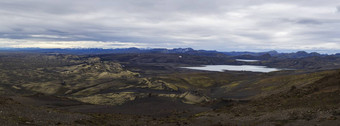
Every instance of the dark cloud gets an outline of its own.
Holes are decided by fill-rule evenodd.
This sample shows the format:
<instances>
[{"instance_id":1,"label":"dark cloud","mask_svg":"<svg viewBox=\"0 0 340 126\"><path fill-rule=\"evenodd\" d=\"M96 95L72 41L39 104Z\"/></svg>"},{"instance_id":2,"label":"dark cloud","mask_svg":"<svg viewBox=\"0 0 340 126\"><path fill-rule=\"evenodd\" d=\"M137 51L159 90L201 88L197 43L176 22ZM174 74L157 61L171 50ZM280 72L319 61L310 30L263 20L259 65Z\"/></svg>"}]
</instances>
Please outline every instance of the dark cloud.
<instances>
[{"instance_id":1,"label":"dark cloud","mask_svg":"<svg viewBox=\"0 0 340 126\"><path fill-rule=\"evenodd\" d=\"M58 30L50 29L46 29L47 32L61 34L67 34L69 32L66 32Z\"/></svg>"},{"instance_id":2,"label":"dark cloud","mask_svg":"<svg viewBox=\"0 0 340 126\"><path fill-rule=\"evenodd\" d=\"M302 20L298 20L297 23L302 24L321 24L323 23L317 20L311 19L300 19Z\"/></svg>"}]
</instances>

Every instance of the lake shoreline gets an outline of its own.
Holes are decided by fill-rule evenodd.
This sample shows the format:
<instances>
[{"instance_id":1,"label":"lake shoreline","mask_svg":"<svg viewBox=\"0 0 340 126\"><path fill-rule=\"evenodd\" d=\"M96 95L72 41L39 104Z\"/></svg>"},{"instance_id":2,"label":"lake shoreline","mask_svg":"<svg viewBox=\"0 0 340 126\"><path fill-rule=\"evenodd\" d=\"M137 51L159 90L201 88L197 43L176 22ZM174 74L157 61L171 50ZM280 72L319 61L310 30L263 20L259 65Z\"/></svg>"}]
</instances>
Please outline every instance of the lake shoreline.
<instances>
[{"instance_id":1,"label":"lake shoreline","mask_svg":"<svg viewBox=\"0 0 340 126\"><path fill-rule=\"evenodd\" d=\"M180 68L196 70L211 71L219 72L230 71L244 71L257 72L270 73L268 72L280 71L284 69L274 68L270 68L266 66L248 65L201 65L203 66L193 67L182 67Z\"/></svg>"}]
</instances>

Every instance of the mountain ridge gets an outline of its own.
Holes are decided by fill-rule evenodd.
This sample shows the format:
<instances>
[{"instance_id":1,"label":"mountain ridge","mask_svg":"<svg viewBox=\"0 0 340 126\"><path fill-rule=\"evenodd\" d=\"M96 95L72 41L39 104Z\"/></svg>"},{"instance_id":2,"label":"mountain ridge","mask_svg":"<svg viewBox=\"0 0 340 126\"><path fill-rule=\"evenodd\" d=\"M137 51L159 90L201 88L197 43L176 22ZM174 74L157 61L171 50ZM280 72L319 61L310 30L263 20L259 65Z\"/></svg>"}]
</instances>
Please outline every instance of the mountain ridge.
<instances>
[{"instance_id":1,"label":"mountain ridge","mask_svg":"<svg viewBox=\"0 0 340 126\"><path fill-rule=\"evenodd\" d=\"M230 52L211 50L197 50L190 48L175 48L171 49L161 48L138 48L132 47L130 48L114 48L110 49L96 48L0 48L0 53L1 51L10 52L26 52L45 53L49 53L72 54L77 54L81 55L92 54L113 54L136 53L158 53L173 54L171 53L178 54L185 54L205 56L212 56L221 57L226 56L233 57L246 58L251 59L255 57L264 56L268 55L272 57L285 58L301 58L317 56L340 56L340 53L332 54L322 54L315 52L297 51L298 52L285 53L279 52L275 50L260 52L238 51L230 51Z\"/></svg>"}]
</instances>

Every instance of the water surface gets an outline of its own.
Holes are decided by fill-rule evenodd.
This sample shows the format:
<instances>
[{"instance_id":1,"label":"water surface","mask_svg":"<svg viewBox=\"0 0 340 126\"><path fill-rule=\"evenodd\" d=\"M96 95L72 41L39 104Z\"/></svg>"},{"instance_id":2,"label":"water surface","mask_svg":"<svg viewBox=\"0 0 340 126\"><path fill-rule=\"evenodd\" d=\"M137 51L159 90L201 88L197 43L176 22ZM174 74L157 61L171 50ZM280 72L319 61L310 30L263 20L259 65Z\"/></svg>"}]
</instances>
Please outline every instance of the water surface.
<instances>
[{"instance_id":1,"label":"water surface","mask_svg":"<svg viewBox=\"0 0 340 126\"><path fill-rule=\"evenodd\" d=\"M228 71L244 71L259 72L263 72L267 73L268 72L279 71L282 69L274 68L269 68L265 66L248 65L203 65L205 66L193 67L181 67L183 68L197 70L213 71L222 72L227 70Z\"/></svg>"},{"instance_id":2,"label":"water surface","mask_svg":"<svg viewBox=\"0 0 340 126\"><path fill-rule=\"evenodd\" d=\"M258 62L260 60L256 60L242 59L235 59L236 61L247 62Z\"/></svg>"}]
</instances>

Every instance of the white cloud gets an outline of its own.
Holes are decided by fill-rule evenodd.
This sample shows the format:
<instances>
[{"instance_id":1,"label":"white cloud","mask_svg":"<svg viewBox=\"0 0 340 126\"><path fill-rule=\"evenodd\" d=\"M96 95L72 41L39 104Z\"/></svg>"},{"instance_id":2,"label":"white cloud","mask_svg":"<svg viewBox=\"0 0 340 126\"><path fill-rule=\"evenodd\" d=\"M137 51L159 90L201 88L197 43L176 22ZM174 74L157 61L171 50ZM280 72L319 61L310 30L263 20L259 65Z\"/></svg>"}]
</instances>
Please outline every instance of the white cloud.
<instances>
[{"instance_id":1,"label":"white cloud","mask_svg":"<svg viewBox=\"0 0 340 126\"><path fill-rule=\"evenodd\" d=\"M0 45L1 47L20 48L102 48L106 49L115 48L125 48L132 47L145 48L148 46L145 44L138 44L131 42L112 42L92 41L46 41L26 40L20 40L4 39L0 39Z\"/></svg>"},{"instance_id":2,"label":"white cloud","mask_svg":"<svg viewBox=\"0 0 340 126\"><path fill-rule=\"evenodd\" d=\"M245 0L236 1L230 0L190 0L186 1L180 0L164 0L160 1L152 0L126 0L106 1L76 0L71 1L61 0L56 1L50 0L12 0L12 1L0 1L0 39L1 37L0 46L5 46L8 40L16 42L16 46L25 47L31 45L42 47L64 47L59 42L65 43L73 47L91 47L94 45L81 43L83 42L100 43L95 47L106 47L111 44L104 44L106 43L119 42L127 44L115 44L123 47L132 46L165 47L165 48L178 47L193 47L199 49L214 49L224 51L238 50L277 49L339 49L340 19L338 1L334 0L323 1L319 0L274 0L270 1L256 0L249 1ZM33 44L36 41L41 44Z\"/></svg>"},{"instance_id":3,"label":"white cloud","mask_svg":"<svg viewBox=\"0 0 340 126\"><path fill-rule=\"evenodd\" d=\"M69 37L54 35L30 35L31 37L36 38L49 38L58 39L62 39L69 38Z\"/></svg>"}]
</instances>

